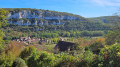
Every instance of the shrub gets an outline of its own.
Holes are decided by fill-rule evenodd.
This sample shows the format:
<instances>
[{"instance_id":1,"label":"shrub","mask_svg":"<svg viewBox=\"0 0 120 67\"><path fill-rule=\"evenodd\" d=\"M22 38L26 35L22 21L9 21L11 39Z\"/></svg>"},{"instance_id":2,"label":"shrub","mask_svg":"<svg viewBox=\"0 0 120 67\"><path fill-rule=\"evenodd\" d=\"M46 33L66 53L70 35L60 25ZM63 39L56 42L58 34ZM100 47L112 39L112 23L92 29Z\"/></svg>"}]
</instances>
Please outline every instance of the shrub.
<instances>
[{"instance_id":1,"label":"shrub","mask_svg":"<svg viewBox=\"0 0 120 67\"><path fill-rule=\"evenodd\" d=\"M111 45L117 42L120 43L120 35L119 31L115 30L111 31L109 31L109 32L106 36L106 43L107 45ZM119 29L119 28L118 27L118 29Z\"/></svg>"},{"instance_id":2,"label":"shrub","mask_svg":"<svg viewBox=\"0 0 120 67\"><path fill-rule=\"evenodd\" d=\"M55 59L54 55L51 53L52 54L45 52L41 53L41 54L38 60L40 61L39 66L44 67L49 67L47 66L52 67L54 66L54 62L53 62Z\"/></svg>"},{"instance_id":3,"label":"shrub","mask_svg":"<svg viewBox=\"0 0 120 67\"><path fill-rule=\"evenodd\" d=\"M116 44L110 46L106 46L102 49L101 50L99 56L99 60L102 61L103 61L103 66L106 67L106 66L110 67L114 66L115 67L120 67L119 63L120 61L120 54L119 56L120 49L120 45L116 43Z\"/></svg>"},{"instance_id":4,"label":"shrub","mask_svg":"<svg viewBox=\"0 0 120 67\"><path fill-rule=\"evenodd\" d=\"M95 57L96 56L92 53L94 52L88 51L87 51L83 54L82 58L85 62L90 63L92 63Z\"/></svg>"},{"instance_id":5,"label":"shrub","mask_svg":"<svg viewBox=\"0 0 120 67\"><path fill-rule=\"evenodd\" d=\"M96 57L97 56L93 54L92 51L87 51L83 54L82 54L80 58L78 58L82 60L78 62L78 67L90 67L92 63L93 62L97 59L95 59Z\"/></svg>"},{"instance_id":6,"label":"shrub","mask_svg":"<svg viewBox=\"0 0 120 67\"><path fill-rule=\"evenodd\" d=\"M69 54L75 56L80 55L78 54L83 54L85 52L85 48L80 46L73 46L72 50L73 49L72 51L69 51Z\"/></svg>"},{"instance_id":7,"label":"shrub","mask_svg":"<svg viewBox=\"0 0 120 67\"><path fill-rule=\"evenodd\" d=\"M78 64L79 59L73 56L66 53L62 53L57 55L57 60L56 58L57 62L57 64L56 62L55 67L76 67Z\"/></svg>"},{"instance_id":8,"label":"shrub","mask_svg":"<svg viewBox=\"0 0 120 67\"><path fill-rule=\"evenodd\" d=\"M35 52L36 52L36 48L33 46L31 45L27 47L21 52L20 56L22 59L26 59L30 56Z\"/></svg>"},{"instance_id":9,"label":"shrub","mask_svg":"<svg viewBox=\"0 0 120 67\"><path fill-rule=\"evenodd\" d=\"M26 64L24 60L20 58L16 58L16 59L13 63L12 67L26 67Z\"/></svg>"},{"instance_id":10,"label":"shrub","mask_svg":"<svg viewBox=\"0 0 120 67\"><path fill-rule=\"evenodd\" d=\"M54 66L54 62L55 58L53 54L52 53L42 52L41 53L37 53L32 55L28 60L28 66L31 67L35 67L33 66L38 67L53 67Z\"/></svg>"},{"instance_id":11,"label":"shrub","mask_svg":"<svg viewBox=\"0 0 120 67\"><path fill-rule=\"evenodd\" d=\"M4 33L0 30L0 51L4 49L5 45L4 46L5 43L3 39L3 37ZM1 27L1 23L0 21L0 25Z\"/></svg>"},{"instance_id":12,"label":"shrub","mask_svg":"<svg viewBox=\"0 0 120 67\"><path fill-rule=\"evenodd\" d=\"M99 39L95 39L97 40L89 46L91 47L89 47L91 51L93 51L94 54L99 54L100 50L100 49L104 47L105 39L106 38L97 38Z\"/></svg>"},{"instance_id":13,"label":"shrub","mask_svg":"<svg viewBox=\"0 0 120 67\"><path fill-rule=\"evenodd\" d=\"M0 53L0 67L7 67L12 66L13 61L17 58L15 57L18 57L21 51L21 49L19 45L17 44L19 43L14 42L10 42L7 49Z\"/></svg>"},{"instance_id":14,"label":"shrub","mask_svg":"<svg viewBox=\"0 0 120 67\"><path fill-rule=\"evenodd\" d=\"M27 60L27 63L28 67L37 67L39 62L38 59L40 57L40 53L38 52L34 53L33 53L31 57Z\"/></svg>"},{"instance_id":15,"label":"shrub","mask_svg":"<svg viewBox=\"0 0 120 67\"><path fill-rule=\"evenodd\" d=\"M1 53L0 54L0 67L8 67L12 66L12 64L15 59L16 58L14 54L10 52L6 53L5 51Z\"/></svg>"}]
</instances>

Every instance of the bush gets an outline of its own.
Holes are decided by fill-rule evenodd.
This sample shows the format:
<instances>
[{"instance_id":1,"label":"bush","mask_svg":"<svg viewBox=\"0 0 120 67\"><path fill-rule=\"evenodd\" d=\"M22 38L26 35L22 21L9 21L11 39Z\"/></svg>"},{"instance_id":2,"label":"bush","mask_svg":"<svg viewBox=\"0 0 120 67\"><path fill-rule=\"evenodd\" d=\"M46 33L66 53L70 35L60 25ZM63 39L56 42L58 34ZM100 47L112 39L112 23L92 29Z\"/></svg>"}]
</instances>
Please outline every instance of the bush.
<instances>
[{"instance_id":1,"label":"bush","mask_svg":"<svg viewBox=\"0 0 120 67\"><path fill-rule=\"evenodd\" d=\"M16 59L13 63L12 67L26 67L26 64L24 60L20 58L16 58Z\"/></svg>"},{"instance_id":2,"label":"bush","mask_svg":"<svg viewBox=\"0 0 120 67\"><path fill-rule=\"evenodd\" d=\"M96 54L95 56L91 51L87 51L82 55L81 60L79 63L78 67L90 67L92 63L93 62L97 59L94 58L96 58Z\"/></svg>"},{"instance_id":3,"label":"bush","mask_svg":"<svg viewBox=\"0 0 120 67\"><path fill-rule=\"evenodd\" d=\"M119 65L120 59L120 45L116 43L116 44L110 46L106 46L102 49L101 50L99 56L99 60L102 61L103 61L103 66L106 67L106 66L110 67L114 66L112 67L120 67L120 63Z\"/></svg>"},{"instance_id":4,"label":"bush","mask_svg":"<svg viewBox=\"0 0 120 67\"><path fill-rule=\"evenodd\" d=\"M49 67L47 66L52 67L54 66L54 62L53 62L55 59L54 55L46 52L45 52L41 53L41 54L38 60L40 61L39 66L44 67Z\"/></svg>"},{"instance_id":5,"label":"bush","mask_svg":"<svg viewBox=\"0 0 120 67\"><path fill-rule=\"evenodd\" d=\"M107 45L111 45L117 42L118 43L120 43L120 35L119 31L109 31L109 32L106 36L106 43Z\"/></svg>"},{"instance_id":6,"label":"bush","mask_svg":"<svg viewBox=\"0 0 120 67\"><path fill-rule=\"evenodd\" d=\"M12 66L13 61L17 58L15 57L18 57L21 51L20 45L16 42L10 42L8 46L8 49L5 50L0 53L0 67L8 67Z\"/></svg>"},{"instance_id":7,"label":"bush","mask_svg":"<svg viewBox=\"0 0 120 67\"><path fill-rule=\"evenodd\" d=\"M41 53L37 53L32 55L28 60L28 66L31 67L35 67L33 66L38 67L53 67L55 62L54 63L55 57L52 53L42 52Z\"/></svg>"},{"instance_id":8,"label":"bush","mask_svg":"<svg viewBox=\"0 0 120 67\"><path fill-rule=\"evenodd\" d=\"M31 57L27 60L27 63L28 67L37 67L39 62L38 59L40 57L40 53L38 52L34 53L33 53Z\"/></svg>"},{"instance_id":9,"label":"bush","mask_svg":"<svg viewBox=\"0 0 120 67\"><path fill-rule=\"evenodd\" d=\"M1 53L0 54L0 67L8 67L12 66L12 64L15 59L16 58L14 54L10 52L6 53L5 51Z\"/></svg>"},{"instance_id":10,"label":"bush","mask_svg":"<svg viewBox=\"0 0 120 67\"><path fill-rule=\"evenodd\" d=\"M62 54L57 55L57 60L56 58L57 64L56 62L55 67L76 67L78 64L79 59L71 55L69 55L65 53L60 53Z\"/></svg>"},{"instance_id":11,"label":"bush","mask_svg":"<svg viewBox=\"0 0 120 67\"><path fill-rule=\"evenodd\" d=\"M97 40L91 44L89 48L90 48L91 52L92 50L94 54L99 54L101 48L102 49L104 46L105 42L105 38L97 38L99 39L95 39Z\"/></svg>"},{"instance_id":12,"label":"bush","mask_svg":"<svg viewBox=\"0 0 120 67\"><path fill-rule=\"evenodd\" d=\"M91 51L93 51L94 54L99 54L101 48L103 48L103 46L101 42L94 42L94 43L89 46L91 47L89 47Z\"/></svg>"},{"instance_id":13,"label":"bush","mask_svg":"<svg viewBox=\"0 0 120 67\"><path fill-rule=\"evenodd\" d=\"M31 45L27 47L21 52L20 56L22 59L26 59L30 56L35 52L36 52L36 48L33 46Z\"/></svg>"},{"instance_id":14,"label":"bush","mask_svg":"<svg viewBox=\"0 0 120 67\"><path fill-rule=\"evenodd\" d=\"M88 51L87 51L83 54L82 58L85 62L90 63L92 63L95 57L96 56L92 53L94 52Z\"/></svg>"}]
</instances>

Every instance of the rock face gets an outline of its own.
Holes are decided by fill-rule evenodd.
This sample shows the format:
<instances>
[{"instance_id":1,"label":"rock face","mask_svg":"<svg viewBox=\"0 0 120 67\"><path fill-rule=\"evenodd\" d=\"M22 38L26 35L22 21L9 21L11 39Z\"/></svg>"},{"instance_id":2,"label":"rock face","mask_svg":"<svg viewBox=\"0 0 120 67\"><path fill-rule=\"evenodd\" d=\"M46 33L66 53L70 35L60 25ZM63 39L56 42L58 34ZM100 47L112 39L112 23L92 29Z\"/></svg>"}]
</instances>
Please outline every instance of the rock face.
<instances>
[{"instance_id":1,"label":"rock face","mask_svg":"<svg viewBox=\"0 0 120 67\"><path fill-rule=\"evenodd\" d=\"M39 19L45 19L49 20L52 19L57 19L61 20L65 19L70 20L81 19L77 17L64 15L65 16L57 16L59 15L53 16L49 14L51 13L47 12L37 11L32 12L27 10L21 10L23 11L15 12L10 12L8 16L9 18L7 19L12 19L13 18L17 19L26 18L30 19L34 18ZM49 16L44 15L47 14ZM51 14L53 14L52 12Z\"/></svg>"},{"instance_id":2,"label":"rock face","mask_svg":"<svg viewBox=\"0 0 120 67\"><path fill-rule=\"evenodd\" d=\"M68 13L60 12L45 10L31 9L11 9L13 10L7 9L10 13L9 13L7 17L9 17L6 19L10 20L7 22L19 25L46 25L50 24L51 25L60 25L64 24L63 21L65 21L70 20L68 21L76 20L80 20L80 22L83 18L83 17L76 15L75 15Z\"/></svg>"}]
</instances>

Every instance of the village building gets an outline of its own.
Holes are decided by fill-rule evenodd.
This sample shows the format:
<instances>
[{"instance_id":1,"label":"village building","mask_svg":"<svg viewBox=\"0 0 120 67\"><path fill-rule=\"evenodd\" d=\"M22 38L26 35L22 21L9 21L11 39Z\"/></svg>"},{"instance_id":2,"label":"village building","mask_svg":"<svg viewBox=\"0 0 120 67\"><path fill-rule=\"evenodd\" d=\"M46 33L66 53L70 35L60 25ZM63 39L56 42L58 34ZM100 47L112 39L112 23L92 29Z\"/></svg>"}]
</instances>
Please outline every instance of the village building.
<instances>
[{"instance_id":1,"label":"village building","mask_svg":"<svg viewBox=\"0 0 120 67\"><path fill-rule=\"evenodd\" d=\"M60 52L65 51L71 51L72 49L75 45L75 43L63 41L60 40L54 48L54 52L57 53L55 52L59 50Z\"/></svg>"}]
</instances>

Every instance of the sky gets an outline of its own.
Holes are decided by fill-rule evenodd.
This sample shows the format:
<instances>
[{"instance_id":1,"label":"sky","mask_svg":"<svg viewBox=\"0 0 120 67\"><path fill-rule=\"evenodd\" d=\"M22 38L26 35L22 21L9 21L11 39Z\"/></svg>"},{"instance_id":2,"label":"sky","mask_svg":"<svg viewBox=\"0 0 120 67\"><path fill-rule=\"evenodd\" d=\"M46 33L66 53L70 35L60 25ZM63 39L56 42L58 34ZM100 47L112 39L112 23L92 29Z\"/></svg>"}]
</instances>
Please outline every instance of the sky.
<instances>
[{"instance_id":1,"label":"sky","mask_svg":"<svg viewBox=\"0 0 120 67\"><path fill-rule=\"evenodd\" d=\"M92 17L107 16L111 16L118 12L120 8L120 0L0 0L0 8L34 8L39 9L52 10L62 12L66 12L75 14L85 17Z\"/></svg>"}]
</instances>

